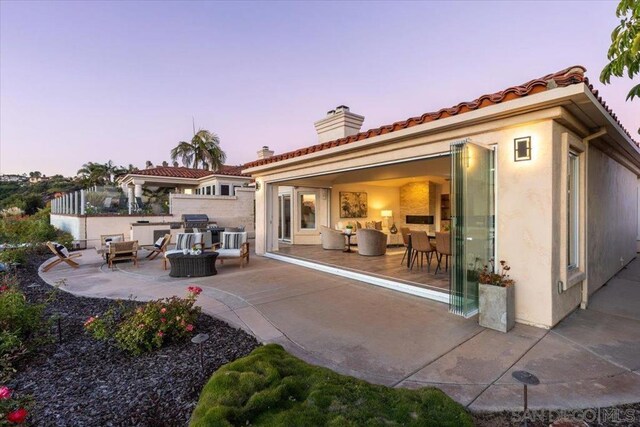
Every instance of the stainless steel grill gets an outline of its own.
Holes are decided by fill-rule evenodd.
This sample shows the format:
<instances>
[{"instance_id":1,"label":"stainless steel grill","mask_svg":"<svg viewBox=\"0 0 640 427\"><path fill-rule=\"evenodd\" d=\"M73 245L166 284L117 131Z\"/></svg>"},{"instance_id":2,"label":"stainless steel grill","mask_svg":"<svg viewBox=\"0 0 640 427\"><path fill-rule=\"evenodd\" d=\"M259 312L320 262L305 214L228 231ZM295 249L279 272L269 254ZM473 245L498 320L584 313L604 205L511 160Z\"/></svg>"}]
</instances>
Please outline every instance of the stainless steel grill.
<instances>
[{"instance_id":1,"label":"stainless steel grill","mask_svg":"<svg viewBox=\"0 0 640 427\"><path fill-rule=\"evenodd\" d=\"M203 230L208 228L209 222L209 217L205 214L182 214L182 222L183 220L185 230L191 230L194 228L201 229Z\"/></svg>"}]
</instances>

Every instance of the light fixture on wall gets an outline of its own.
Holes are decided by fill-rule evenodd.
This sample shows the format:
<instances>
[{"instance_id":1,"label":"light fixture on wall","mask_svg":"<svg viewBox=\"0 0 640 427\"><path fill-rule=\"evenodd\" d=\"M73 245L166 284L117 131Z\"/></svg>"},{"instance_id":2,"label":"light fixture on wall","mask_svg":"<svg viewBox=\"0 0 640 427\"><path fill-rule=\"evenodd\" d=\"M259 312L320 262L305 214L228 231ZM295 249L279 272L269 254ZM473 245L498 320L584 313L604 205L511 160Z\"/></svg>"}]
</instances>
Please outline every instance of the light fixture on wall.
<instances>
[{"instance_id":1,"label":"light fixture on wall","mask_svg":"<svg viewBox=\"0 0 640 427\"><path fill-rule=\"evenodd\" d=\"M260 181L255 181L255 190L258 191L260 190L261 186Z\"/></svg>"},{"instance_id":2,"label":"light fixture on wall","mask_svg":"<svg viewBox=\"0 0 640 427\"><path fill-rule=\"evenodd\" d=\"M394 222L392 220L392 225L393 226L389 227L389 218L393 218L393 214L392 210L381 210L381 216L386 219L386 225L389 230L390 234L396 234L398 230L397 229Z\"/></svg>"},{"instance_id":3,"label":"light fixture on wall","mask_svg":"<svg viewBox=\"0 0 640 427\"><path fill-rule=\"evenodd\" d=\"M528 137L514 138L514 161L518 162L519 161L526 161L531 160L531 138L529 135Z\"/></svg>"}]
</instances>

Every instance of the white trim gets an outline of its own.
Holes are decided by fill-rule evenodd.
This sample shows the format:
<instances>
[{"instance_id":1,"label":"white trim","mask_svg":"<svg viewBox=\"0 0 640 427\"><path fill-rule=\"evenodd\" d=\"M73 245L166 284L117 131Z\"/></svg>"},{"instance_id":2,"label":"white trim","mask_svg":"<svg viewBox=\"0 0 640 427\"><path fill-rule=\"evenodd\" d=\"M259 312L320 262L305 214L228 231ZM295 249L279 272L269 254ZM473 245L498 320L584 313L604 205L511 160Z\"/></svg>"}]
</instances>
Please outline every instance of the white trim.
<instances>
[{"instance_id":1,"label":"white trim","mask_svg":"<svg viewBox=\"0 0 640 427\"><path fill-rule=\"evenodd\" d=\"M383 162L379 162L375 164L347 167L324 172L317 173L273 180L269 180L264 182L272 183L287 182L307 178L329 175L365 169L370 169L390 165L399 164L416 161L450 156L450 151L439 153L426 155Z\"/></svg>"},{"instance_id":2,"label":"white trim","mask_svg":"<svg viewBox=\"0 0 640 427\"><path fill-rule=\"evenodd\" d=\"M447 304L449 303L449 293L439 292L390 280L352 271L291 257L281 255L271 252L266 252L263 256L273 259L293 264L331 274L367 283L408 294Z\"/></svg>"}]
</instances>

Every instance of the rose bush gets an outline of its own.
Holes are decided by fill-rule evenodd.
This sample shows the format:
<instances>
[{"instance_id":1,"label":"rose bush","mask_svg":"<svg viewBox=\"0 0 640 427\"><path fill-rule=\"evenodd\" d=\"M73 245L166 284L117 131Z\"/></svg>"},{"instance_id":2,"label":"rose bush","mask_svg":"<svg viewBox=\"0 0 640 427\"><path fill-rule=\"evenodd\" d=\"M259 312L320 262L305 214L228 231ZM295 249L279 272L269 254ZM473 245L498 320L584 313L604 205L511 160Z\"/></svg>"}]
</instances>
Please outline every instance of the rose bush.
<instances>
[{"instance_id":1,"label":"rose bush","mask_svg":"<svg viewBox=\"0 0 640 427\"><path fill-rule=\"evenodd\" d=\"M178 341L190 336L195 329L194 324L200 312L200 308L195 306L195 302L202 289L197 287L188 287L188 296L184 298L174 297L148 302L132 310L128 310L119 314L116 310L110 310L101 316L90 317L85 323L85 329L97 339L104 340L114 340L117 346L122 349L136 355L156 349L171 341Z\"/></svg>"},{"instance_id":2,"label":"rose bush","mask_svg":"<svg viewBox=\"0 0 640 427\"><path fill-rule=\"evenodd\" d=\"M24 295L18 288L19 279L15 274L3 273L0 277L0 381L7 380L13 371L12 365L15 360L27 353L29 349L39 344L41 336L46 334L45 322L42 317L44 306L40 304L32 304L27 301Z\"/></svg>"},{"instance_id":3,"label":"rose bush","mask_svg":"<svg viewBox=\"0 0 640 427\"><path fill-rule=\"evenodd\" d=\"M26 408L29 404L29 400L25 398L21 398L19 399L14 397L12 390L5 386L0 386L0 426L10 426L24 424L28 416L28 412Z\"/></svg>"}]
</instances>

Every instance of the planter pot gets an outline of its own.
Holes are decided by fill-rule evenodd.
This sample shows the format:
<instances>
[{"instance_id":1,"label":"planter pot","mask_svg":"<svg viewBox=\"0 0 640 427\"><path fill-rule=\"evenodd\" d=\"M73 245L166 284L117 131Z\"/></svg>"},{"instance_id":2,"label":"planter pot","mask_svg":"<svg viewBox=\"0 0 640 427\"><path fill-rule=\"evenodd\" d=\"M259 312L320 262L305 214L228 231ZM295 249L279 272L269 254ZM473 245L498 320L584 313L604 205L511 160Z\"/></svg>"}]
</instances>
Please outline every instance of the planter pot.
<instances>
[{"instance_id":1,"label":"planter pot","mask_svg":"<svg viewBox=\"0 0 640 427\"><path fill-rule=\"evenodd\" d=\"M514 286L504 287L483 284L479 284L479 325L502 332L507 332L515 326L515 291Z\"/></svg>"}]
</instances>

